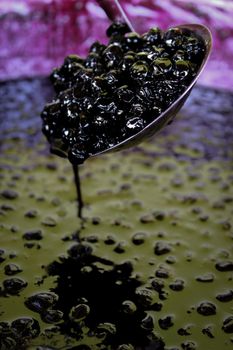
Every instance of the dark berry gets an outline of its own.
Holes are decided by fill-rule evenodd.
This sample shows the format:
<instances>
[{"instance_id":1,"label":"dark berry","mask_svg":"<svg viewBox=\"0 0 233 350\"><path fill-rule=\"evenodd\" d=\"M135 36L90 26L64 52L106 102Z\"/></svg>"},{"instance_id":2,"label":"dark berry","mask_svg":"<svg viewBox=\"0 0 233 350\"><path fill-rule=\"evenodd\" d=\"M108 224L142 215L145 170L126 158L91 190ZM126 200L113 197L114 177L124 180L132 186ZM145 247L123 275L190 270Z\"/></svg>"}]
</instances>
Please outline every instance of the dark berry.
<instances>
[{"instance_id":1,"label":"dark berry","mask_svg":"<svg viewBox=\"0 0 233 350\"><path fill-rule=\"evenodd\" d=\"M145 41L147 45L155 45L160 43L162 38L162 33L160 29L158 28L151 28L149 31L142 36L143 41Z\"/></svg>"},{"instance_id":2,"label":"dark berry","mask_svg":"<svg viewBox=\"0 0 233 350\"><path fill-rule=\"evenodd\" d=\"M189 36L185 42L184 43L185 50L187 51L187 55L189 59L195 63L199 63L201 60L203 56L205 50L204 43L203 43L201 38L192 36Z\"/></svg>"},{"instance_id":3,"label":"dark berry","mask_svg":"<svg viewBox=\"0 0 233 350\"><path fill-rule=\"evenodd\" d=\"M147 78L149 72L149 68L147 64L143 61L137 61L132 65L130 70L131 76L131 77L137 81L145 81Z\"/></svg>"},{"instance_id":4,"label":"dark berry","mask_svg":"<svg viewBox=\"0 0 233 350\"><path fill-rule=\"evenodd\" d=\"M113 22L107 30L106 33L108 37L114 36L117 35L122 35L122 36L127 33L130 32L130 29L126 23L122 22Z\"/></svg>"},{"instance_id":5,"label":"dark berry","mask_svg":"<svg viewBox=\"0 0 233 350\"><path fill-rule=\"evenodd\" d=\"M183 34L181 29L177 28L171 28L164 34L164 38L163 38L165 43L167 47L172 48L176 48L174 49L180 48L183 42Z\"/></svg>"},{"instance_id":6,"label":"dark berry","mask_svg":"<svg viewBox=\"0 0 233 350\"><path fill-rule=\"evenodd\" d=\"M143 128L144 124L144 123L143 119L139 117L134 117L136 118L129 119L126 124L126 129L129 134L134 134L141 130Z\"/></svg>"},{"instance_id":7,"label":"dark berry","mask_svg":"<svg viewBox=\"0 0 233 350\"><path fill-rule=\"evenodd\" d=\"M135 60L138 61L142 61L146 62L150 60L150 58L148 58L148 52L142 51L143 52L138 52L135 56Z\"/></svg>"},{"instance_id":8,"label":"dark berry","mask_svg":"<svg viewBox=\"0 0 233 350\"><path fill-rule=\"evenodd\" d=\"M188 61L181 60L177 60L174 62L174 66L173 75L181 80L187 78L190 72L190 66Z\"/></svg>"},{"instance_id":9,"label":"dark berry","mask_svg":"<svg viewBox=\"0 0 233 350\"><path fill-rule=\"evenodd\" d=\"M118 87L120 83L120 79L119 74L116 70L112 70L107 73L102 75L101 77L104 79L104 83L106 87L107 90L114 90Z\"/></svg>"},{"instance_id":10,"label":"dark berry","mask_svg":"<svg viewBox=\"0 0 233 350\"><path fill-rule=\"evenodd\" d=\"M136 117L142 117L142 116L145 111L146 110L144 106L143 106L139 103L135 103L137 104L134 104L131 108L129 112L129 115L133 117L133 118Z\"/></svg>"},{"instance_id":11,"label":"dark berry","mask_svg":"<svg viewBox=\"0 0 233 350\"><path fill-rule=\"evenodd\" d=\"M104 88L105 83L103 78L98 76L96 76L91 82L91 92L95 95L97 96L101 94L101 93Z\"/></svg>"},{"instance_id":12,"label":"dark berry","mask_svg":"<svg viewBox=\"0 0 233 350\"><path fill-rule=\"evenodd\" d=\"M123 72L128 72L131 66L134 64L135 60L134 56L129 54L128 54L124 56L121 61L119 65L119 69Z\"/></svg>"},{"instance_id":13,"label":"dark berry","mask_svg":"<svg viewBox=\"0 0 233 350\"><path fill-rule=\"evenodd\" d=\"M77 143L77 133L75 129L65 128L63 128L62 131L61 135L62 139L64 142L65 143L72 146L73 144Z\"/></svg>"},{"instance_id":14,"label":"dark berry","mask_svg":"<svg viewBox=\"0 0 233 350\"><path fill-rule=\"evenodd\" d=\"M136 32L131 32L125 36L125 40L124 43L126 50L139 50L141 48L142 44L142 39L139 34L135 33Z\"/></svg>"},{"instance_id":15,"label":"dark berry","mask_svg":"<svg viewBox=\"0 0 233 350\"><path fill-rule=\"evenodd\" d=\"M172 57L174 61L180 60L184 60L186 59L186 55L184 50L177 50Z\"/></svg>"},{"instance_id":16,"label":"dark berry","mask_svg":"<svg viewBox=\"0 0 233 350\"><path fill-rule=\"evenodd\" d=\"M87 57L85 61L85 67L88 68L94 69L95 68L100 64L100 58L98 54L93 52L91 53L87 56Z\"/></svg>"},{"instance_id":17,"label":"dark berry","mask_svg":"<svg viewBox=\"0 0 233 350\"><path fill-rule=\"evenodd\" d=\"M124 104L126 105L131 104L133 99L134 95L133 91L129 89L130 88L126 85L122 86L116 90L116 95L120 104Z\"/></svg>"},{"instance_id":18,"label":"dark berry","mask_svg":"<svg viewBox=\"0 0 233 350\"><path fill-rule=\"evenodd\" d=\"M106 46L102 44L97 41L93 43L90 48L89 52L95 53L97 54L101 54L104 50L106 47Z\"/></svg>"},{"instance_id":19,"label":"dark berry","mask_svg":"<svg viewBox=\"0 0 233 350\"><path fill-rule=\"evenodd\" d=\"M152 62L153 72L154 77L159 76L166 74L170 71L171 71L172 67L172 63L170 59L166 58L158 58Z\"/></svg>"},{"instance_id":20,"label":"dark berry","mask_svg":"<svg viewBox=\"0 0 233 350\"><path fill-rule=\"evenodd\" d=\"M102 56L103 61L109 70L117 66L121 60L123 56L123 52L121 48L118 44L111 44L103 51Z\"/></svg>"}]
</instances>

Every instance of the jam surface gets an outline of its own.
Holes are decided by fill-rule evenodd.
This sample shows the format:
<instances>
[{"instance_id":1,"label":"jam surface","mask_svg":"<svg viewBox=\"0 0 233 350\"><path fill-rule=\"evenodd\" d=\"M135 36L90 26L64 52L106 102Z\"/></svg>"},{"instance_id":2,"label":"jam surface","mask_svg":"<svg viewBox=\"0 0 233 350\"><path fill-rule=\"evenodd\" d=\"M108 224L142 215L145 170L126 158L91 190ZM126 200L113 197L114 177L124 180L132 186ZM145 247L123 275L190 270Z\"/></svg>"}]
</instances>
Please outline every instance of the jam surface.
<instances>
[{"instance_id":1,"label":"jam surface","mask_svg":"<svg viewBox=\"0 0 233 350\"><path fill-rule=\"evenodd\" d=\"M2 282L0 286L0 338L1 350L41 350L80 349L85 350L146 349L230 349L232 344L232 226L232 212L233 190L232 165L233 156L232 93L195 86L184 108L179 112L175 124L170 125L150 140L129 150L90 159L80 170L83 191L85 226L76 216L76 205L72 169L69 163L49 153L46 141L41 132L40 110L52 94L50 83L45 78L4 83L0 87L0 105L2 136L0 178L0 212L1 216L0 233L0 278Z\"/></svg>"}]
</instances>

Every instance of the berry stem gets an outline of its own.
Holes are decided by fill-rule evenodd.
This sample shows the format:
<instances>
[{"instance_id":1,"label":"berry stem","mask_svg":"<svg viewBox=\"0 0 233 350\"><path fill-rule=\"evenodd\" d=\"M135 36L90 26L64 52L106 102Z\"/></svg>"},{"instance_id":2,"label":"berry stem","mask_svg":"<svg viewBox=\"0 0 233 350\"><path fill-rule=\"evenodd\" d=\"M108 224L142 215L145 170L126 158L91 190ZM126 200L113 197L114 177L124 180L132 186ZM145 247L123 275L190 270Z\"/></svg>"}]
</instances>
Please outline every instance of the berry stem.
<instances>
[{"instance_id":1,"label":"berry stem","mask_svg":"<svg viewBox=\"0 0 233 350\"><path fill-rule=\"evenodd\" d=\"M132 24L124 11L118 0L96 0L105 12L108 17L111 21L117 21L124 22L127 24L131 31L135 31L132 25Z\"/></svg>"},{"instance_id":2,"label":"berry stem","mask_svg":"<svg viewBox=\"0 0 233 350\"><path fill-rule=\"evenodd\" d=\"M77 215L81 220L82 218L82 211L84 204L82 197L81 187L81 183L79 174L79 170L78 165L72 165L73 169L74 179L76 188L77 198L77 204L78 208Z\"/></svg>"}]
</instances>

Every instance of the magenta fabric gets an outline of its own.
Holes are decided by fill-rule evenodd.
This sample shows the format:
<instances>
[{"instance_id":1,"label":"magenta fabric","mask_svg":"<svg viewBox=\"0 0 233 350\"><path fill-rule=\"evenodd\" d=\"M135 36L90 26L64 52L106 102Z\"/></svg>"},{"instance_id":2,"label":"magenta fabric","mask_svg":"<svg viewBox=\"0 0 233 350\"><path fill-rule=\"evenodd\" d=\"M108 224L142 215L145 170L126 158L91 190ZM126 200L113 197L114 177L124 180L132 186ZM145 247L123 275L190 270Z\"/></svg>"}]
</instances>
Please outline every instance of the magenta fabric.
<instances>
[{"instance_id":1,"label":"magenta fabric","mask_svg":"<svg viewBox=\"0 0 233 350\"><path fill-rule=\"evenodd\" d=\"M85 55L91 43L95 40L106 42L105 31L110 22L95 0L0 0L0 80L5 80L26 77L48 75L53 67L61 64L65 56L71 53ZM201 23L207 25L213 34L214 42L213 51L207 67L201 77L199 82L205 85L233 90L233 0L195 0L191 1L181 0L119 0L137 31L143 33L153 26L158 26L164 29L181 23Z\"/></svg>"}]
</instances>

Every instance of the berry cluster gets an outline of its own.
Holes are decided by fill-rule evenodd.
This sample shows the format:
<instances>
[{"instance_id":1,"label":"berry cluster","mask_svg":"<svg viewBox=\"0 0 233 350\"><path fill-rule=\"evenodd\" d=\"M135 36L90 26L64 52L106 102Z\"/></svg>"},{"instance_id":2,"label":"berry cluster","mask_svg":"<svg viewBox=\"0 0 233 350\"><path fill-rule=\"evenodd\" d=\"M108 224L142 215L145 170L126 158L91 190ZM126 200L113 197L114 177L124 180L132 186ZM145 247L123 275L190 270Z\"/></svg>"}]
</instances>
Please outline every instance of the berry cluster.
<instances>
[{"instance_id":1,"label":"berry cluster","mask_svg":"<svg viewBox=\"0 0 233 350\"><path fill-rule=\"evenodd\" d=\"M110 41L106 46L97 42L93 43L85 59L75 55L71 55L65 58L63 65L52 72L51 78L57 97L50 103L46 105L42 113L43 125L43 131L51 145L52 152L68 158L72 164L81 164L91 155L109 148L137 133L161 114L181 94L194 78L203 59L205 49L205 45L201 38L189 31L173 28L163 33L159 28L153 28L143 35L130 32L126 24L114 23L106 30Z\"/></svg>"}]
</instances>

